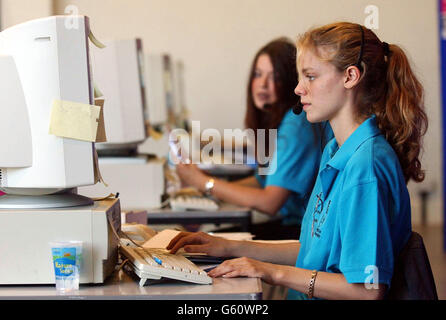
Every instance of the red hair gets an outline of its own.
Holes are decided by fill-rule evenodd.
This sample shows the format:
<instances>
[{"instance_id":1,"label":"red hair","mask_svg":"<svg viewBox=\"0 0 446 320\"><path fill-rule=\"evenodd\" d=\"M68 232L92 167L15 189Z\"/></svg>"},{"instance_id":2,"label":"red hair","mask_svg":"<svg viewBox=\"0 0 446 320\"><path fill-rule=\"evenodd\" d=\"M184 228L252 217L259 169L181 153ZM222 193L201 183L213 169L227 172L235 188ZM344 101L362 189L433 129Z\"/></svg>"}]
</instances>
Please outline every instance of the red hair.
<instances>
[{"instance_id":1,"label":"red hair","mask_svg":"<svg viewBox=\"0 0 446 320\"><path fill-rule=\"evenodd\" d=\"M374 32L360 25L346 22L338 22L310 30L298 39L298 49L312 49L320 58L333 64L339 71L343 71L348 67L357 64L362 49L361 64L363 71L357 88L355 100L358 110L358 117L365 118L373 114L376 115L377 125L395 151L402 167L406 183L411 179L417 182L424 181L425 173L421 167L421 163L419 159L422 148L422 138L426 132L428 124L427 116L424 110L424 90L411 68L410 64L406 55L400 47L394 44L389 45L380 41ZM321 55L321 49L327 54Z\"/></svg>"}]
</instances>

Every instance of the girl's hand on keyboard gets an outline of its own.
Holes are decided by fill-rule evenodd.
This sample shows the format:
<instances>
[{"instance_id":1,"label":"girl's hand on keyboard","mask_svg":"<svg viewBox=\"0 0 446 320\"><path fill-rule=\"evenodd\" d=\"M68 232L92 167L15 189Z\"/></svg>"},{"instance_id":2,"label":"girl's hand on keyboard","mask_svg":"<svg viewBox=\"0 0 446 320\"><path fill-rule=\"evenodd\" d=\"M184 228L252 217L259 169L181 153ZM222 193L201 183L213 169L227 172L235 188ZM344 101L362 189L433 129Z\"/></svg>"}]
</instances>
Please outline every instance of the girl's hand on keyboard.
<instances>
[{"instance_id":1,"label":"girl's hand on keyboard","mask_svg":"<svg viewBox=\"0 0 446 320\"><path fill-rule=\"evenodd\" d=\"M172 254L176 253L180 248L184 248L185 252L190 253L204 253L210 256L221 257L230 256L230 254L227 250L229 246L227 245L232 241L218 237L215 237L203 232L192 233L188 232L180 232L176 237L172 239L167 248Z\"/></svg>"},{"instance_id":2,"label":"girl's hand on keyboard","mask_svg":"<svg viewBox=\"0 0 446 320\"><path fill-rule=\"evenodd\" d=\"M208 272L209 277L221 277L228 278L245 276L246 277L255 277L260 278L264 281L270 284L274 284L273 276L277 271L280 266L269 263L263 262L246 257L242 257L225 261L215 268Z\"/></svg>"}]
</instances>

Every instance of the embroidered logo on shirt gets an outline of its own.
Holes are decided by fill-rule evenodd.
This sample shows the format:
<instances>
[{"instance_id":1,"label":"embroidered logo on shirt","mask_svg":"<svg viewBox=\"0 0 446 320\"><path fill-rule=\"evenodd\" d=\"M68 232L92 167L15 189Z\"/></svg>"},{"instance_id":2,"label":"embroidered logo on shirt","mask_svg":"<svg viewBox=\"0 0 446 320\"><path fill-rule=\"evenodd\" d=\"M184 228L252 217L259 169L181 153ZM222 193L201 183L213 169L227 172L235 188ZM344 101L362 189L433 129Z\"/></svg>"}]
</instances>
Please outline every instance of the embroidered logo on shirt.
<instances>
[{"instance_id":1,"label":"embroidered logo on shirt","mask_svg":"<svg viewBox=\"0 0 446 320\"><path fill-rule=\"evenodd\" d=\"M311 234L312 237L316 236L316 237L320 238L322 232L321 228L325 221L331 202L331 200L328 201L327 207L325 211L325 213L323 213L324 205L324 201L322 198L322 192L320 192L316 197L317 197L317 199L315 207L313 213L312 227Z\"/></svg>"}]
</instances>

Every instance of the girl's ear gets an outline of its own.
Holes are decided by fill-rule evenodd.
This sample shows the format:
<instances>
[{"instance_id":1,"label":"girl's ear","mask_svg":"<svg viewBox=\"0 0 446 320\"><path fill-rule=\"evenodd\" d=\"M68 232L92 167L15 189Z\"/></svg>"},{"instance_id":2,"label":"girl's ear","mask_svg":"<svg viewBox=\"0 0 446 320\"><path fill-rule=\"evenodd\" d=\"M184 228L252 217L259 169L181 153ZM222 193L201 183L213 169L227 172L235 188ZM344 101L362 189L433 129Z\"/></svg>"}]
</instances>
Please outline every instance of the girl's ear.
<instances>
[{"instance_id":1,"label":"girl's ear","mask_svg":"<svg viewBox=\"0 0 446 320\"><path fill-rule=\"evenodd\" d=\"M344 87L347 89L351 89L355 87L359 82L361 77L361 73L358 67L356 66L349 66L344 72Z\"/></svg>"}]
</instances>

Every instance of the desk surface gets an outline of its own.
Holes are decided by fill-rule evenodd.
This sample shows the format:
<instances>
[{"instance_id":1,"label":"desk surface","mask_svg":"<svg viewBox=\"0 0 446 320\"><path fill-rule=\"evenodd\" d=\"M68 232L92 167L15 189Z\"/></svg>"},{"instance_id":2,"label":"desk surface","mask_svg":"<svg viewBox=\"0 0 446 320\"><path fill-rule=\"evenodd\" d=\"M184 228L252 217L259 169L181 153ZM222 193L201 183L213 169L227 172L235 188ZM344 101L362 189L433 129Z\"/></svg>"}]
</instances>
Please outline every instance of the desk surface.
<instances>
[{"instance_id":1,"label":"desk surface","mask_svg":"<svg viewBox=\"0 0 446 320\"><path fill-rule=\"evenodd\" d=\"M220 205L219 209L214 211L186 210L175 211L169 208L161 209L149 210L147 211L148 219L153 218L185 218L189 219L200 218L251 218L251 209L247 207L243 207L226 203Z\"/></svg>"},{"instance_id":2,"label":"desk surface","mask_svg":"<svg viewBox=\"0 0 446 320\"><path fill-rule=\"evenodd\" d=\"M184 282L169 280L163 283L151 284L139 288L138 281L122 270L115 272L108 278L104 284L88 285L80 285L80 290L65 296L57 293L54 285L46 285L0 286L0 300L10 300L15 299L26 300L30 299L47 300L256 300L262 298L262 284L260 279L256 278L215 278L212 285L189 284Z\"/></svg>"},{"instance_id":3,"label":"desk surface","mask_svg":"<svg viewBox=\"0 0 446 320\"><path fill-rule=\"evenodd\" d=\"M175 211L169 208L156 210L151 210L147 212L147 224L186 224L191 223L196 224L211 223L215 224L222 223L232 223L241 225L241 230L246 232L249 231L252 216L251 209L230 204L224 203L220 205L219 210L213 211L184 211L186 210L179 211Z\"/></svg>"}]
</instances>

